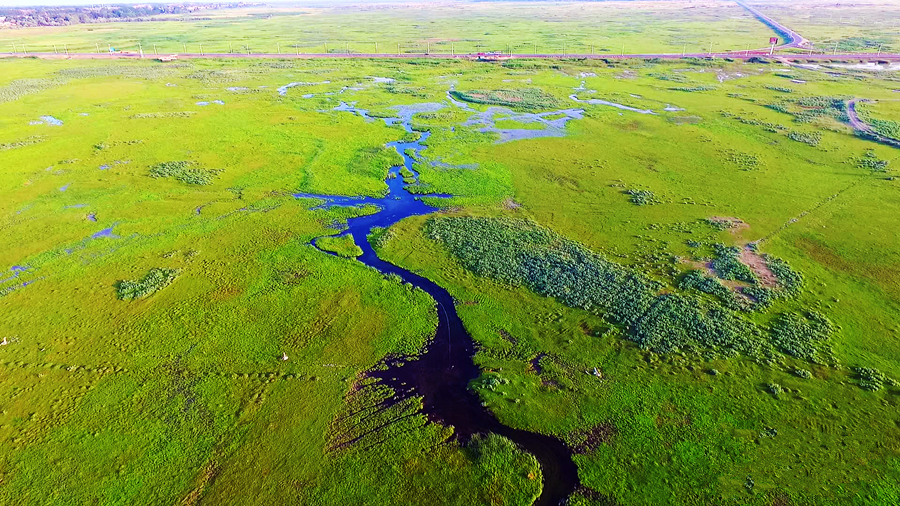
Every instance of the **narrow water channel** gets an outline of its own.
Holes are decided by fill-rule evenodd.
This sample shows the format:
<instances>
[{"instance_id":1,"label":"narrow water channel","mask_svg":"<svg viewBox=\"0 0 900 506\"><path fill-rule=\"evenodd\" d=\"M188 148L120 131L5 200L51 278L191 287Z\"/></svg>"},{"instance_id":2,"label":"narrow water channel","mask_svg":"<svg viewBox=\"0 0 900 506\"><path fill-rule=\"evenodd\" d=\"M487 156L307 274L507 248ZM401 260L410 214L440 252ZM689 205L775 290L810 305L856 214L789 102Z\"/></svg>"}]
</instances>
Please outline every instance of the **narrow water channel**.
<instances>
[{"instance_id":1,"label":"narrow water channel","mask_svg":"<svg viewBox=\"0 0 900 506\"><path fill-rule=\"evenodd\" d=\"M373 227L388 227L407 217L434 213L437 209L424 203L408 191L398 166L390 169L387 181L389 192L384 198L365 198L297 193L294 197L321 200L320 208L373 204L381 208L378 213L349 219L347 231L364 252L357 260L386 274L396 274L405 281L423 290L435 300L439 319L436 335L421 355L412 360L403 359L388 362L386 369L369 373L395 391L395 401L418 396L423 397L423 410L431 419L453 427L458 438L464 442L473 434L495 433L511 440L536 457L543 471L543 490L535 505L560 505L579 485L577 470L567 446L557 438L504 426L483 406L478 396L469 389L469 383L481 374L474 362L475 344L456 312L455 301L446 290L429 280L379 258L367 238ZM412 172L417 183L419 175L413 169L413 157L407 154L407 149L417 153L426 148L422 143L430 135L425 131L418 141L389 143L403 156L405 168ZM400 123L410 133L412 112L407 108L401 111L400 118L386 118L386 124ZM342 103L338 110L353 112L369 119L367 113ZM426 196L447 197L433 194Z\"/></svg>"}]
</instances>

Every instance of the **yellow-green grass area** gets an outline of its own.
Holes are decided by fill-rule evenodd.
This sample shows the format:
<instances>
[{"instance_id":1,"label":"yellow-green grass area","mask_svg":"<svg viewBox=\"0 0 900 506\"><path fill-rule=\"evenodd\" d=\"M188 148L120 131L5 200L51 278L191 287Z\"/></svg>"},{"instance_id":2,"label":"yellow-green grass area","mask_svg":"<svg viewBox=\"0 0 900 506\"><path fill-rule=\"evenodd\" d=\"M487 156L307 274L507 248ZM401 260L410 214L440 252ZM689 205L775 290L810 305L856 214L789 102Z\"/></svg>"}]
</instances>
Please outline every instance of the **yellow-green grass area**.
<instances>
[{"instance_id":1,"label":"yellow-green grass area","mask_svg":"<svg viewBox=\"0 0 900 506\"><path fill-rule=\"evenodd\" d=\"M84 52L143 49L146 54L199 53L253 52L258 53L312 53L335 52L375 53L474 52L509 50L520 53L590 53L620 53L624 44L626 53L707 52L712 41L714 52L765 46L773 32L732 1L720 0L676 0L672 1L551 2L458 3L314 7L253 8L207 11L163 21L92 24L10 30L0 34L0 46L4 52L12 50L12 44L33 52L61 51Z\"/></svg>"},{"instance_id":2,"label":"yellow-green grass area","mask_svg":"<svg viewBox=\"0 0 900 506\"><path fill-rule=\"evenodd\" d=\"M323 254L308 244L352 216L370 212L370 208L310 210L315 201L293 198L292 191L382 195L387 169L401 158L384 144L403 136L403 130L342 113L318 112L339 102L298 99L303 91L324 91L311 86L280 96L275 88L293 81L333 81L327 92L364 81L372 104L403 104L406 96L390 94L366 77L398 69L370 63L347 68L308 64L299 69L281 62L175 64L109 64L25 61L2 62L0 181L3 238L0 352L2 411L0 415L0 502L26 504L167 504L199 501L265 504L302 503L411 503L428 496L436 502L526 504L541 490L535 461L504 440L474 440L464 446L449 440L452 430L427 422L412 403L385 442L363 437L359 447L335 448L334 442L378 418L361 419L359 427L338 430L334 423L347 409L345 397L386 354L415 354L435 330L436 313L430 297L362 265ZM172 282L146 297L119 301L116 288L122 280L141 281L156 268L178 273ZM169 177L150 178L152 167L181 160L212 178L198 186ZM376 390L363 400L380 403L390 393ZM53 126L39 116L52 116L63 123Z\"/></svg>"},{"instance_id":3,"label":"yellow-green grass area","mask_svg":"<svg viewBox=\"0 0 900 506\"><path fill-rule=\"evenodd\" d=\"M208 502L342 504L529 504L540 491L536 462L504 439L478 438L462 445L451 438L452 428L425 422L416 399L367 416L390 395L362 374L388 355L417 352L434 331L437 316L429 296L355 262L322 253L309 244L371 208L316 210L316 200L293 198L294 192L381 196L388 167L400 159L385 143L408 136L401 128L332 109L345 101L383 117L397 112L392 106L429 102L444 108L413 116L415 129L431 131L422 162L418 191L458 195L429 201L444 208L438 216L410 218L377 235L379 256L448 288L479 349L475 359L485 375L471 386L504 424L558 436L571 444L584 487L572 502L591 505L594 490L624 504L896 504L900 475L896 386L868 392L851 366L876 368L892 379L900 378L899 244L890 233L897 215L897 181L860 163L860 159L894 160L897 150L855 137L838 110L809 105L850 96L885 101L895 96L891 80L728 61L511 61L504 64L420 61L293 61L98 62L0 61L0 247L3 380L0 443L3 503L137 503ZM604 313L571 308L529 289L475 274L425 228L429 220L452 217L527 219L661 284L660 292L682 293L677 279L715 243L734 245L762 239L758 250L782 258L805 278L804 291L762 311L738 315L766 331L782 312L817 310L834 323L834 362L813 363L789 356L727 358L716 350L688 349L662 354L638 348ZM585 118L568 122L565 136L507 142L462 124L473 115L447 101L449 86L461 92L516 90L554 106L522 113L581 107ZM145 298L118 300L117 283L144 279L154 269L171 269L175 280ZM569 100L582 81L601 98L656 112L652 115ZM182 161L208 179L149 177L156 166ZM722 232L705 221L714 216L737 217L749 226ZM656 204L634 205L625 190L651 190ZM490 376L509 380L484 389ZM63 121L56 127L39 118L48 115Z\"/></svg>"},{"instance_id":4,"label":"yellow-green grass area","mask_svg":"<svg viewBox=\"0 0 900 506\"><path fill-rule=\"evenodd\" d=\"M900 25L896 22L900 17L900 3L896 0L875 0L862 3L840 3L817 0L803 0L788 2L781 2L774 0L754 0L749 3L774 19L799 33L812 42L817 51L832 52L837 42L837 51L845 53L875 53L879 51L897 53L900 49Z\"/></svg>"},{"instance_id":5,"label":"yellow-green grass area","mask_svg":"<svg viewBox=\"0 0 900 506\"><path fill-rule=\"evenodd\" d=\"M363 254L362 250L355 242L351 235L347 234L335 237L331 236L319 238L316 242L316 246L325 251L332 252L339 256L347 258L354 258Z\"/></svg>"}]
</instances>

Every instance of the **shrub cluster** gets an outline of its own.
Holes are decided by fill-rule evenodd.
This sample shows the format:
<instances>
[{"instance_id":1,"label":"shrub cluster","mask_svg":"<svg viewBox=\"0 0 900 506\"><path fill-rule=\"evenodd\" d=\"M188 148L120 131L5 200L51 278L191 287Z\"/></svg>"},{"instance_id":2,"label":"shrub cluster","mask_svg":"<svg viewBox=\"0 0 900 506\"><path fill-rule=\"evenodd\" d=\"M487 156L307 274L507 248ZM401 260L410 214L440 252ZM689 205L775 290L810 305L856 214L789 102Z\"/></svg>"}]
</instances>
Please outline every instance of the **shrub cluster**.
<instances>
[{"instance_id":1,"label":"shrub cluster","mask_svg":"<svg viewBox=\"0 0 900 506\"><path fill-rule=\"evenodd\" d=\"M21 140L9 143L0 144L0 151L3 151L27 146L39 143L45 140L45 136L32 136Z\"/></svg>"},{"instance_id":2,"label":"shrub cluster","mask_svg":"<svg viewBox=\"0 0 900 506\"><path fill-rule=\"evenodd\" d=\"M740 352L757 355L765 343L757 326L740 318L722 306L679 294L659 294L660 284L608 261L583 247L529 221L500 218L478 218L448 217L430 219L425 227L430 238L443 242L465 267L478 274L516 285L524 285L542 295L556 298L566 305L598 313L625 327L626 337L644 348L662 352L684 349L713 348L730 355Z\"/></svg>"},{"instance_id":3,"label":"shrub cluster","mask_svg":"<svg viewBox=\"0 0 900 506\"><path fill-rule=\"evenodd\" d=\"M795 356L816 359L817 351L824 348L834 328L824 316L814 313L803 317L789 313L778 318L770 336L766 336L759 326L739 316L737 312L718 303L687 294L661 293L663 285L608 260L582 246L528 220L504 218L434 217L426 222L425 231L430 238L442 242L464 267L477 274L515 285L523 285L541 295L555 298L567 306L594 312L623 327L625 337L643 348L662 353L678 350L695 351L701 348L715 350L727 356L740 353L758 357L770 356L775 347ZM720 289L689 273L682 286L693 288L700 286L713 295L725 295ZM733 249L725 254L734 256Z\"/></svg>"},{"instance_id":4,"label":"shrub cluster","mask_svg":"<svg viewBox=\"0 0 900 506\"><path fill-rule=\"evenodd\" d=\"M124 280L116 284L117 295L120 300L133 300L147 297L171 284L176 278L181 271L177 269L157 268L152 268L141 280L135 281Z\"/></svg>"},{"instance_id":5,"label":"shrub cluster","mask_svg":"<svg viewBox=\"0 0 900 506\"><path fill-rule=\"evenodd\" d=\"M718 89L714 86L704 85L697 85L699 86L687 87L679 87L669 88L673 91L694 92L699 92L712 91Z\"/></svg>"},{"instance_id":6,"label":"shrub cluster","mask_svg":"<svg viewBox=\"0 0 900 506\"><path fill-rule=\"evenodd\" d=\"M184 161L171 161L160 163L150 168L150 177L157 178L161 178L170 177L187 184L202 185L206 185L211 184L214 178L222 170L218 169L207 169L197 166L196 162Z\"/></svg>"},{"instance_id":7,"label":"shrub cluster","mask_svg":"<svg viewBox=\"0 0 900 506\"><path fill-rule=\"evenodd\" d=\"M823 135L819 132L806 132L790 131L788 134L788 138L795 141L804 143L814 147L819 145Z\"/></svg>"},{"instance_id":8,"label":"shrub cluster","mask_svg":"<svg viewBox=\"0 0 900 506\"><path fill-rule=\"evenodd\" d=\"M821 352L826 351L827 342L834 329L833 324L823 315L813 310L803 315L796 313L785 313L779 316L774 322L771 335L773 344L782 352L795 357L810 361L821 361Z\"/></svg>"},{"instance_id":9,"label":"shrub cluster","mask_svg":"<svg viewBox=\"0 0 900 506\"><path fill-rule=\"evenodd\" d=\"M715 256L712 262L712 267L721 279L743 281L751 284L756 283L757 278L751 269L739 260L740 254L740 248L732 246L727 246L720 244L713 244Z\"/></svg>"},{"instance_id":10,"label":"shrub cluster","mask_svg":"<svg viewBox=\"0 0 900 506\"><path fill-rule=\"evenodd\" d=\"M897 382L894 380L886 376L880 371L874 368L854 367L853 370L857 378L860 382L859 384L861 388L871 391L877 391L887 386L897 386Z\"/></svg>"},{"instance_id":11,"label":"shrub cluster","mask_svg":"<svg viewBox=\"0 0 900 506\"><path fill-rule=\"evenodd\" d=\"M630 189L623 192L630 196L630 202L637 205L647 205L658 204L659 201L651 190L641 190Z\"/></svg>"},{"instance_id":12,"label":"shrub cluster","mask_svg":"<svg viewBox=\"0 0 900 506\"><path fill-rule=\"evenodd\" d=\"M475 90L464 92L454 90L450 92L455 98L466 102L491 105L499 105L517 109L534 110L559 108L561 102L556 97L536 88L529 88L516 90L497 90L483 91Z\"/></svg>"},{"instance_id":13,"label":"shrub cluster","mask_svg":"<svg viewBox=\"0 0 900 506\"><path fill-rule=\"evenodd\" d=\"M870 170L874 172L886 172L890 161L879 159L873 150L868 150L865 156L856 159L856 167Z\"/></svg>"}]
</instances>

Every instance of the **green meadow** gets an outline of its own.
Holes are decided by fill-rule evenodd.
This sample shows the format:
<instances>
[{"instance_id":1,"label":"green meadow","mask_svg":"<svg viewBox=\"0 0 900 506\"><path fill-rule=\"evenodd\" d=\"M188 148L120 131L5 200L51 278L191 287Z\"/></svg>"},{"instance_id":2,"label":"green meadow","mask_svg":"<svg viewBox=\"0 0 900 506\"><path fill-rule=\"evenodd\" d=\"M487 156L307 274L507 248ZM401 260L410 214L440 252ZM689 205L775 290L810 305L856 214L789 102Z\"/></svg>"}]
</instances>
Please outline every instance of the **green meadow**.
<instances>
[{"instance_id":1,"label":"green meadow","mask_svg":"<svg viewBox=\"0 0 900 506\"><path fill-rule=\"evenodd\" d=\"M190 15L161 17L159 21L112 23L18 29L0 34L0 51L9 52L16 44L18 51L45 52L90 52L115 50L143 51L147 54L196 53L297 53L398 53L469 53L510 50L515 53L620 53L624 47L626 53L694 52L720 51L765 47L772 31L730 0L708 0L701 5L689 0L661 1L634 1L547 3L519 2L378 4L293 7L252 7L199 12Z\"/></svg>"},{"instance_id":2,"label":"green meadow","mask_svg":"<svg viewBox=\"0 0 900 506\"><path fill-rule=\"evenodd\" d=\"M490 433L466 440L422 414L419 397L391 404L393 391L366 375L388 357L416 357L433 335L439 316L429 294L357 262L360 246L342 232L348 219L377 212L372 206L319 208L317 199L293 197L294 193L381 197L389 168L403 161L387 143L431 132L414 167L421 175L413 193L452 193L449 199L422 197L440 210L403 221L370 237L380 257L448 289L476 346L480 377L468 386L506 426L556 436L570 447L581 484L569 504L676 505L890 505L900 501L900 243L893 232L900 209L897 149L857 137L847 123L844 99L867 98L864 117L897 122L896 75L841 68L806 69L776 62L517 60L504 62L355 60L23 61L0 61L0 500L10 504L532 504L545 479L535 458L508 440ZM422 102L433 106L412 116L413 134L381 120ZM85 24L68 34L48 29L43 37L87 37ZM491 130L473 121L502 105ZM368 110L369 117L333 109L344 103ZM288 14L242 24L288 23ZM493 6L473 6L474 12L489 15Z\"/></svg>"}]
</instances>

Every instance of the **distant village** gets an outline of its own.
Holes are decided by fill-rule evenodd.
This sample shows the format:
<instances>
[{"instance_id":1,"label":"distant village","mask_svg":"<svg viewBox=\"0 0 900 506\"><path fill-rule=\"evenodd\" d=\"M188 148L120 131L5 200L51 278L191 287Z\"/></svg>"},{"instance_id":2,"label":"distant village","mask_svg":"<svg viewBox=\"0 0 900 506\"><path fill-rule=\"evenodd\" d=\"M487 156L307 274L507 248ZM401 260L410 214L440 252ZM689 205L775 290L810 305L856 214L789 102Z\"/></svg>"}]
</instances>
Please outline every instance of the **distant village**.
<instances>
[{"instance_id":1,"label":"distant village","mask_svg":"<svg viewBox=\"0 0 900 506\"><path fill-rule=\"evenodd\" d=\"M136 22L153 20L157 16L173 14L188 14L206 10L239 8L265 5L260 3L236 2L222 3L190 4L177 3L173 4L154 4L71 6L25 7L0 7L0 29L48 26L64 26L77 24L122 21Z\"/></svg>"}]
</instances>

